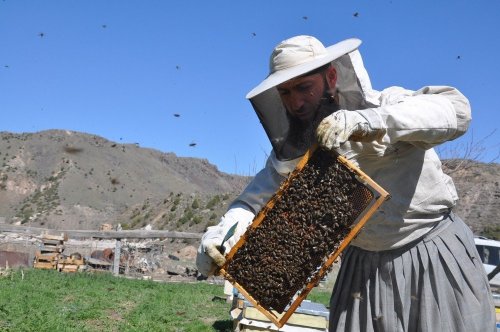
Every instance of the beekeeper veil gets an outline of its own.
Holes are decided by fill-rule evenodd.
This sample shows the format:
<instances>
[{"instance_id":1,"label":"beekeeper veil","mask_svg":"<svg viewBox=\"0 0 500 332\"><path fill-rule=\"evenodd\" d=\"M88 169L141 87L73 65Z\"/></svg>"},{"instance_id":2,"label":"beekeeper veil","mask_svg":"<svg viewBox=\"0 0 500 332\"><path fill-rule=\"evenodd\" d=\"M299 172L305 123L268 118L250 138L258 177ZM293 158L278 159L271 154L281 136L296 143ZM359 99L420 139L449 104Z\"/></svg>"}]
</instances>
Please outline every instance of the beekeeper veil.
<instances>
[{"instance_id":1,"label":"beekeeper veil","mask_svg":"<svg viewBox=\"0 0 500 332\"><path fill-rule=\"evenodd\" d=\"M378 95L371 89L371 85L357 49L362 42L358 39L348 39L325 48L323 44L314 37L301 35L286 40L277 45L271 54L269 75L258 85L247 94L246 98L249 99L270 140L276 158L281 161L293 160L303 155L313 142L307 139L297 138L297 121L287 111L281 100L276 86L296 77L315 72L320 68L332 62L337 71L337 83L336 88L338 96L335 106L344 109L361 109L377 103ZM322 117L328 116L327 112L319 112L313 125L317 126ZM322 100L327 100L326 96Z\"/></svg>"}]
</instances>

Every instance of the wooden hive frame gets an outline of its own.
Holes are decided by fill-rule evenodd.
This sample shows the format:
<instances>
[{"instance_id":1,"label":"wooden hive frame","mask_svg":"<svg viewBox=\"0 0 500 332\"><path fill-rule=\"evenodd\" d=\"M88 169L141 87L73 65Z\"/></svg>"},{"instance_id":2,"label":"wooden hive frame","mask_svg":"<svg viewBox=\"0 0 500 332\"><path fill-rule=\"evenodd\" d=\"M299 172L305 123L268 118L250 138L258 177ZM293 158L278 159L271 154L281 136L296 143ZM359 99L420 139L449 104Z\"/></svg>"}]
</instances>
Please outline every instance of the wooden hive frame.
<instances>
[{"instance_id":1,"label":"wooden hive frame","mask_svg":"<svg viewBox=\"0 0 500 332\"><path fill-rule=\"evenodd\" d=\"M335 251L328 255L318 271L314 273L300 291L296 293L286 311L280 314L276 311L265 308L228 272L228 267L233 257L245 243L247 239L248 230L257 228L263 221L267 214L274 206L277 201L281 198L291 182L303 169L307 164L317 149L316 145L309 149L299 162L295 169L261 210L255 217L247 231L226 255L226 261L223 266L219 268L219 274L232 283L235 288L246 298L261 312L279 328L283 326L298 307L311 291L327 273L332 265L347 246L357 235L365 224L385 200L390 198L389 193L351 162L341 155L337 155L336 161L342 164L350 171L354 173L357 181L370 189L374 194L373 198L370 203L361 213L357 218L347 235L343 238Z\"/></svg>"}]
</instances>

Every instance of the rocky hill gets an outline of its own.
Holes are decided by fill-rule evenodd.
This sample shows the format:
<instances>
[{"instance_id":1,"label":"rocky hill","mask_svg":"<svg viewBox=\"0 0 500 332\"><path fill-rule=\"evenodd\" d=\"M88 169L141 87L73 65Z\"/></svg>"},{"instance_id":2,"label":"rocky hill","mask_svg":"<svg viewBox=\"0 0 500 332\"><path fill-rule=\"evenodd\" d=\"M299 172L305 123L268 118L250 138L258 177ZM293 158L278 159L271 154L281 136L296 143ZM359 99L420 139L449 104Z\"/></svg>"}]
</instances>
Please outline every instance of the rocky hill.
<instances>
[{"instance_id":1,"label":"rocky hill","mask_svg":"<svg viewBox=\"0 0 500 332\"><path fill-rule=\"evenodd\" d=\"M57 130L42 131L44 132L16 134L4 132L0 133L0 216L5 222L53 228L78 229L97 229L102 223L121 224L123 228L139 228L151 223L154 229L176 229L188 231L202 231L207 224L216 222L227 206L249 181L248 177L230 175L221 172L206 160L191 158L181 158L172 153L164 153L130 144L119 144L94 135L76 132Z\"/></svg>"},{"instance_id":2,"label":"rocky hill","mask_svg":"<svg viewBox=\"0 0 500 332\"><path fill-rule=\"evenodd\" d=\"M94 135L65 130L51 130L34 133L17 134L5 132L0 132L0 222L64 229L96 229L104 223L121 224L124 229L139 228L151 223L153 228L194 232L202 232L208 225L216 223L229 204L246 185L251 178L222 173L213 165L202 159L177 157L174 153L166 153L129 144L116 143ZM461 198L457 211L476 233L500 238L500 222L498 218L500 210L500 163L488 164L455 160L445 162L447 172L453 177Z\"/></svg>"},{"instance_id":3,"label":"rocky hill","mask_svg":"<svg viewBox=\"0 0 500 332\"><path fill-rule=\"evenodd\" d=\"M468 160L448 160L444 162L444 169L453 179L456 186L459 197L459 201L455 209L456 213L469 225L475 234L484 236L500 240L500 164L496 163L480 163Z\"/></svg>"}]
</instances>

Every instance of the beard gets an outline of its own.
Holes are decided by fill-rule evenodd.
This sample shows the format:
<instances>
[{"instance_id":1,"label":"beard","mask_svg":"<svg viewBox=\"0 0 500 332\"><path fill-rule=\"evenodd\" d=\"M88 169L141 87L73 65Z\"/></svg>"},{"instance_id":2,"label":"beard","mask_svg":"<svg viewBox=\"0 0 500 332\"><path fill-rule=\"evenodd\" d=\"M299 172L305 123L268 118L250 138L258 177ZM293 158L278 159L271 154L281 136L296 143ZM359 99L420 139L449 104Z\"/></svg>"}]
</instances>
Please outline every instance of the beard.
<instances>
[{"instance_id":1,"label":"beard","mask_svg":"<svg viewBox=\"0 0 500 332\"><path fill-rule=\"evenodd\" d=\"M313 144L317 143L316 134L316 130L321 121L326 117L340 109L339 106L332 96L325 92L316 110L313 118L304 121L292 116L288 111L287 116L289 123L289 130L285 142L280 150L280 155L289 160L297 158L303 155Z\"/></svg>"}]
</instances>

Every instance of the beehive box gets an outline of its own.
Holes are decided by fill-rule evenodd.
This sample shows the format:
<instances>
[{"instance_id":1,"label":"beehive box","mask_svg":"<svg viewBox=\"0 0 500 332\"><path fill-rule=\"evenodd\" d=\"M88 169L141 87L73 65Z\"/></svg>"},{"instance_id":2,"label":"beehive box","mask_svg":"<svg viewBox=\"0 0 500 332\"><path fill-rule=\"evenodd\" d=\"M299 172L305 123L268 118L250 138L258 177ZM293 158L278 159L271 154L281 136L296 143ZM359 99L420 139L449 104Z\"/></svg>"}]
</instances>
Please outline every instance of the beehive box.
<instances>
[{"instance_id":1,"label":"beehive box","mask_svg":"<svg viewBox=\"0 0 500 332\"><path fill-rule=\"evenodd\" d=\"M225 264L220 268L220 273L228 280L260 311L278 327L282 327L311 290L329 270L336 259L357 234L375 211L390 196L387 192L344 157L332 152L313 147L303 158L296 168L255 218L245 233L227 255Z\"/></svg>"},{"instance_id":2,"label":"beehive box","mask_svg":"<svg viewBox=\"0 0 500 332\"><path fill-rule=\"evenodd\" d=\"M328 331L329 311L323 304L312 302L307 300L303 301L294 313L290 317L286 324L282 327L278 328L263 314L254 307L249 301L244 299L241 294L238 294L236 300L233 300L233 306L230 314L235 318L233 322L234 331L244 332L255 331L271 331L316 332L323 332Z\"/></svg>"}]
</instances>

